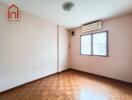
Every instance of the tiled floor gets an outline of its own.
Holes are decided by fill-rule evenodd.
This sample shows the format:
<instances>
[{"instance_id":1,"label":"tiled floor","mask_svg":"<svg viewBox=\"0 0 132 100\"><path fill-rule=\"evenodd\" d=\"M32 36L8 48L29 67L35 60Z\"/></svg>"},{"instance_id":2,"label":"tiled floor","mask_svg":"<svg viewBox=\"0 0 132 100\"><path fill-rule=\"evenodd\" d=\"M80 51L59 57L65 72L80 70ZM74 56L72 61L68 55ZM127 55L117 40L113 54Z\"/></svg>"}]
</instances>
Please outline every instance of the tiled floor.
<instances>
[{"instance_id":1,"label":"tiled floor","mask_svg":"<svg viewBox=\"0 0 132 100\"><path fill-rule=\"evenodd\" d=\"M132 85L117 81L97 76L84 73L77 71L71 70L67 70L69 71L62 72L62 73L47 77L39 80L20 87L8 92L0 94L0 100L132 100Z\"/></svg>"}]
</instances>

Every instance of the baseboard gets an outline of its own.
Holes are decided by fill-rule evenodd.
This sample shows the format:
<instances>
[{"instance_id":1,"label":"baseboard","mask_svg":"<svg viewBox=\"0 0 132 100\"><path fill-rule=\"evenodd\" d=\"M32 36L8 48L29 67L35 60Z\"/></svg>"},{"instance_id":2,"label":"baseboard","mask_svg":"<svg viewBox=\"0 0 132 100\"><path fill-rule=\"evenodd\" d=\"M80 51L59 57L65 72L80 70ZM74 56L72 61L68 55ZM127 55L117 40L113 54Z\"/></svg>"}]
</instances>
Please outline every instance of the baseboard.
<instances>
[{"instance_id":1,"label":"baseboard","mask_svg":"<svg viewBox=\"0 0 132 100\"><path fill-rule=\"evenodd\" d=\"M89 75L96 76L102 78L103 78L114 81L119 82L124 84L131 85L132 87L132 83L130 82L123 81L121 80L115 79L105 76L99 75L92 73L91 73L77 69L73 68L69 68L69 69L81 72Z\"/></svg>"},{"instance_id":2,"label":"baseboard","mask_svg":"<svg viewBox=\"0 0 132 100\"><path fill-rule=\"evenodd\" d=\"M16 89L17 88L21 87L25 85L27 85L33 82L35 82L48 77L61 73L66 71L70 69L69 68L65 68L67 69L60 71L62 72L57 72L46 76L32 81L25 83L21 85L19 85L17 86L4 91L0 92L0 95L5 94Z\"/></svg>"},{"instance_id":3,"label":"baseboard","mask_svg":"<svg viewBox=\"0 0 132 100\"><path fill-rule=\"evenodd\" d=\"M59 73L65 71L69 69L69 67L66 67L62 69L59 69Z\"/></svg>"},{"instance_id":4,"label":"baseboard","mask_svg":"<svg viewBox=\"0 0 132 100\"><path fill-rule=\"evenodd\" d=\"M27 85L31 83L42 79L45 78L58 74L57 72L54 73L41 78L36 79L32 81L28 82L25 83L12 88L8 89L4 91L0 92L0 96L1 95L14 90L17 88L21 87L25 85Z\"/></svg>"},{"instance_id":5,"label":"baseboard","mask_svg":"<svg viewBox=\"0 0 132 100\"><path fill-rule=\"evenodd\" d=\"M76 69L72 68L68 68L64 70L63 71L54 73L50 75L37 79L26 83L15 87L1 92L0 91L0 95L2 95L14 90L17 88L21 87L25 85L27 85L31 83L42 79L45 78L58 74L69 70L73 70L78 71L82 73L83 73L94 76L101 78L103 78L113 81L119 82L124 84L131 85L132 87L132 83L127 82L120 80L114 79L104 76L98 75L91 73L83 71Z\"/></svg>"}]
</instances>

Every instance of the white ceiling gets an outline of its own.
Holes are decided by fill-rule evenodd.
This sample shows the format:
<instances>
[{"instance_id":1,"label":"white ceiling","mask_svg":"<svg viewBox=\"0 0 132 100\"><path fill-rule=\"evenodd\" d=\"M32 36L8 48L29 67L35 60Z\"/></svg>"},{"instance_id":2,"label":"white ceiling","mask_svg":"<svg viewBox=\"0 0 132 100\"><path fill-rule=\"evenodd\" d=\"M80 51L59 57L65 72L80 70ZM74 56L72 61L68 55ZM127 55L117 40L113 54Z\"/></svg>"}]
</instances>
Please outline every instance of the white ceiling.
<instances>
[{"instance_id":1,"label":"white ceiling","mask_svg":"<svg viewBox=\"0 0 132 100\"><path fill-rule=\"evenodd\" d=\"M112 17L117 16L128 13L132 12L132 0L0 0L1 1L8 4L17 4L23 11L27 12L44 19L48 20L52 22L63 26L67 28L74 28L79 26L85 23L96 20L101 19L106 19ZM65 12L62 8L62 4L67 1L72 1L76 4L75 5L74 9L70 12Z\"/></svg>"}]
</instances>

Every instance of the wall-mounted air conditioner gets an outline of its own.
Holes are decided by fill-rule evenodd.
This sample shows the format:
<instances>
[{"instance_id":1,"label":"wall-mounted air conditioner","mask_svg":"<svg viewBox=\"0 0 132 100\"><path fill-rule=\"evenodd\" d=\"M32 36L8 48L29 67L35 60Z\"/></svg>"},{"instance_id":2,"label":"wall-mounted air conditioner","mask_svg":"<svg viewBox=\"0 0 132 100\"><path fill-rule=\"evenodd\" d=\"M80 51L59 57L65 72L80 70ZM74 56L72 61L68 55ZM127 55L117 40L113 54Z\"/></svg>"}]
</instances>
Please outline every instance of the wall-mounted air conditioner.
<instances>
[{"instance_id":1,"label":"wall-mounted air conditioner","mask_svg":"<svg viewBox=\"0 0 132 100\"><path fill-rule=\"evenodd\" d=\"M102 21L95 21L97 22L93 22L82 26L82 32L85 32L97 30L102 28Z\"/></svg>"}]
</instances>

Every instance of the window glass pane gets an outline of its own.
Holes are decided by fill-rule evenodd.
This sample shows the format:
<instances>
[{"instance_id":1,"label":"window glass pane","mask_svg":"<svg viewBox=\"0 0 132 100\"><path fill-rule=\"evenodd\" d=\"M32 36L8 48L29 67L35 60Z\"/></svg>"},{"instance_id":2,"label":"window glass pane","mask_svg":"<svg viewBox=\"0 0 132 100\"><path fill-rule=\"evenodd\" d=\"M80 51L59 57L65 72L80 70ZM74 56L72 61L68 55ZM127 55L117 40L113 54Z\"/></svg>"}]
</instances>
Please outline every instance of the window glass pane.
<instances>
[{"instance_id":1,"label":"window glass pane","mask_svg":"<svg viewBox=\"0 0 132 100\"><path fill-rule=\"evenodd\" d=\"M93 35L93 55L99 55L106 56L107 54L107 32L100 32L102 33L94 34Z\"/></svg>"},{"instance_id":2,"label":"window glass pane","mask_svg":"<svg viewBox=\"0 0 132 100\"><path fill-rule=\"evenodd\" d=\"M81 54L90 55L91 55L91 35L83 35L85 36L81 36Z\"/></svg>"}]
</instances>

